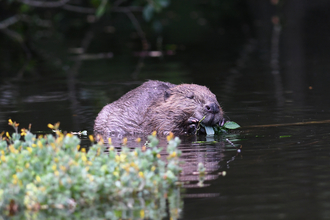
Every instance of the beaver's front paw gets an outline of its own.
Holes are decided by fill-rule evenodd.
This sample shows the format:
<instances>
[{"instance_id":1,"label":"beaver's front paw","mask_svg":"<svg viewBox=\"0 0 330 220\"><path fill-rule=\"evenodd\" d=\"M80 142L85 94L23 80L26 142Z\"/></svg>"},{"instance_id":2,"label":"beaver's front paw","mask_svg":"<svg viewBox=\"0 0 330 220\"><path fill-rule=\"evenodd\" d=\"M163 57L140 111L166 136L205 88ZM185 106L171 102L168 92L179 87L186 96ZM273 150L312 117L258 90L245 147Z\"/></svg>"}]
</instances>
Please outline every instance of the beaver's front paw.
<instances>
[{"instance_id":1,"label":"beaver's front paw","mask_svg":"<svg viewBox=\"0 0 330 220\"><path fill-rule=\"evenodd\" d=\"M191 117L187 120L187 133L190 134L195 134L197 132L199 120L197 118Z\"/></svg>"}]
</instances>

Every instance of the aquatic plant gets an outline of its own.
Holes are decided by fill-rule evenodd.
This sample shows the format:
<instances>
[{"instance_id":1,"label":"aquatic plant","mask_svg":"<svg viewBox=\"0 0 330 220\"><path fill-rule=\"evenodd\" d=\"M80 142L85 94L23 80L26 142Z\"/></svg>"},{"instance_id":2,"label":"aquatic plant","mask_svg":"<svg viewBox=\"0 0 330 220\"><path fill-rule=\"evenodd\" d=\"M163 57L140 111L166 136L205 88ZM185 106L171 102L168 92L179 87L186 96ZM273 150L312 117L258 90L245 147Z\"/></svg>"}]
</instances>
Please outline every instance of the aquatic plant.
<instances>
[{"instance_id":1,"label":"aquatic plant","mask_svg":"<svg viewBox=\"0 0 330 220\"><path fill-rule=\"evenodd\" d=\"M155 133L149 136L147 144L141 148L131 150L124 146L119 151L111 143L111 138L106 146L101 137L96 144L92 135L90 138L93 144L88 151L80 146L80 139L75 135L68 133L62 133L59 129L59 123L47 126L55 131L55 135L49 134L37 136L31 133L29 129L21 129L21 133L18 132L18 123L9 120L9 124L16 130L12 135L2 133L0 143L0 211L7 215L16 213L19 209L36 211L47 210L68 210L72 212L80 208L91 207L95 205L106 204L110 209L103 213L104 217L113 219L120 218L130 209L137 218L162 218L166 216L166 199L175 201L175 205L170 205L170 212L173 219L178 218L180 209L179 204L178 177L181 171L179 164L179 157L181 153L177 148L180 142L179 138L175 137L171 133L168 137L167 162L161 160L161 148L157 148L158 141ZM108 153L103 152L108 148Z\"/></svg>"}]
</instances>

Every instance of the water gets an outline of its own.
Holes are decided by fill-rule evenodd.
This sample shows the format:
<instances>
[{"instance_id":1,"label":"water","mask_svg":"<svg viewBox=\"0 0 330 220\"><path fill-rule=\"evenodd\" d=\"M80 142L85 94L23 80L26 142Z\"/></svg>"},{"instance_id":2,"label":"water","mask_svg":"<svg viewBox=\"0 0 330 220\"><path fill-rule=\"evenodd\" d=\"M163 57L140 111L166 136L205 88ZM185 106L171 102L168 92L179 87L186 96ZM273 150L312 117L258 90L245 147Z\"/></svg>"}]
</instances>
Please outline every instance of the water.
<instances>
[{"instance_id":1,"label":"water","mask_svg":"<svg viewBox=\"0 0 330 220\"><path fill-rule=\"evenodd\" d=\"M203 141L212 141L203 143L194 143L194 138L184 140L181 149L183 153L182 158L184 162L182 179L185 183L184 204L182 212L182 219L330 219L330 129L329 122L325 121L330 119L329 84L329 74L328 53L323 53L330 49L327 43L320 54L314 49L321 37L316 37L304 43L300 41L292 42L289 48L285 46L289 38L285 38L282 45L276 45L281 49L281 53L269 47L269 56L259 56L266 50L259 46L259 39L246 41L236 58L223 61L199 61L181 62L172 58L161 61L155 59L147 62L137 80L128 81L118 76L106 80L83 77L76 81L68 81L62 78L56 78L15 82L9 81L0 84L0 130L11 130L6 121L10 118L20 123L23 128L32 122L32 132L47 131L47 124L60 121L62 130L73 131L87 130L91 134L94 120L102 106L117 99L128 91L138 86L146 79L156 79L170 81L174 83L191 82L208 86L217 96L228 118L240 124L242 128L227 135L212 137L197 137ZM204 187L198 187L197 167L200 162L204 164L208 173L205 178ZM290 31L283 30L283 35L290 36ZM272 58L278 66L272 64ZM302 122L299 126L293 123Z\"/></svg>"}]
</instances>

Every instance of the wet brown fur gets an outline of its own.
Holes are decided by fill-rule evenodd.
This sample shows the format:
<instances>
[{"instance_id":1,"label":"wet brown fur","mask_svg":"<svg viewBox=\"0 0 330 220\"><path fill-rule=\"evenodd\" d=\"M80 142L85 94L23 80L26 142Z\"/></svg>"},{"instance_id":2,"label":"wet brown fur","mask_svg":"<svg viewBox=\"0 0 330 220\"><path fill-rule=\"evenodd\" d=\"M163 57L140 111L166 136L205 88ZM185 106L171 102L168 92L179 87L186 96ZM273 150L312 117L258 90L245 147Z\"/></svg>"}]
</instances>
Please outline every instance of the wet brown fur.
<instances>
[{"instance_id":1,"label":"wet brown fur","mask_svg":"<svg viewBox=\"0 0 330 220\"><path fill-rule=\"evenodd\" d=\"M176 85L159 81L149 81L126 94L118 100L104 107L95 120L94 131L96 134L107 135L111 135L111 133L150 133L157 130L157 133L167 135L170 131L176 134L181 134L190 133L195 130L196 120L200 120L205 116L203 123L207 125L212 125L217 124L223 119L223 112L215 96L207 87L194 84L186 84ZM211 114L207 109L209 105L215 106L219 111Z\"/></svg>"}]
</instances>

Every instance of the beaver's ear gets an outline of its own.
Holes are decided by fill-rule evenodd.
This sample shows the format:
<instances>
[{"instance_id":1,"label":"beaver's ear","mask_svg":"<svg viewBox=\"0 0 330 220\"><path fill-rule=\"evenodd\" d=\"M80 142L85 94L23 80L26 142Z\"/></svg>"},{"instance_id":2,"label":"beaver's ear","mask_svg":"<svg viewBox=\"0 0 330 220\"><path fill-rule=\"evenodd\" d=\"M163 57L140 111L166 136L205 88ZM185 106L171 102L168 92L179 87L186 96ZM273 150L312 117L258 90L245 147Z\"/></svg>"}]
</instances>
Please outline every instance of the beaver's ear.
<instances>
[{"instance_id":1,"label":"beaver's ear","mask_svg":"<svg viewBox=\"0 0 330 220\"><path fill-rule=\"evenodd\" d=\"M164 101L165 101L172 95L170 90L166 90L164 93Z\"/></svg>"},{"instance_id":2,"label":"beaver's ear","mask_svg":"<svg viewBox=\"0 0 330 220\"><path fill-rule=\"evenodd\" d=\"M194 93L193 92L189 92L186 97L190 99L193 99L194 97Z\"/></svg>"}]
</instances>

